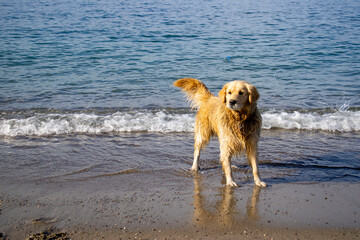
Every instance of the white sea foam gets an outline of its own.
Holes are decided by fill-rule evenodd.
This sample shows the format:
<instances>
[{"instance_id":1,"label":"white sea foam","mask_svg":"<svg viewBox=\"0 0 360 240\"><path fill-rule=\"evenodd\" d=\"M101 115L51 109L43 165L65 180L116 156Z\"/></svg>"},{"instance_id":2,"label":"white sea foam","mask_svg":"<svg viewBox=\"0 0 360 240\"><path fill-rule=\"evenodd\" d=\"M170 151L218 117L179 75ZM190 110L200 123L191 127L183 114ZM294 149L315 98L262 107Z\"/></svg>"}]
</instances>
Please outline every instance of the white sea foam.
<instances>
[{"instance_id":1,"label":"white sea foam","mask_svg":"<svg viewBox=\"0 0 360 240\"><path fill-rule=\"evenodd\" d=\"M160 110L156 112L152 111L140 111L136 112L121 111L107 114L71 113L52 114L48 113L38 113L33 116L19 119L17 118L0 120L0 136L41 136L71 134L83 133L86 134L98 134L116 132L153 132L162 133L193 132L195 113L180 113L176 112L172 113ZM275 129L273 128L288 129L319 130L335 132L343 132L360 131L360 111L339 111L325 114L321 114L314 112L310 113L269 111L262 113L264 129Z\"/></svg>"},{"instance_id":2,"label":"white sea foam","mask_svg":"<svg viewBox=\"0 0 360 240\"><path fill-rule=\"evenodd\" d=\"M64 114L40 114L24 119L12 119L0 120L0 135L5 136L24 136L33 135L38 136L55 135L79 133L93 134L97 134L115 132L158 132L162 133L177 132L189 132L193 127L194 114L170 114L162 111L156 112L118 112L107 115L86 114L82 113Z\"/></svg>"},{"instance_id":3,"label":"white sea foam","mask_svg":"<svg viewBox=\"0 0 360 240\"><path fill-rule=\"evenodd\" d=\"M360 112L344 111L337 111L332 113L320 114L315 112L307 113L294 112L290 113L284 112L273 112L269 111L262 114L263 120L263 128L266 129L280 128L283 129L291 129L314 130L319 130L335 132L343 132L360 131Z\"/></svg>"}]
</instances>

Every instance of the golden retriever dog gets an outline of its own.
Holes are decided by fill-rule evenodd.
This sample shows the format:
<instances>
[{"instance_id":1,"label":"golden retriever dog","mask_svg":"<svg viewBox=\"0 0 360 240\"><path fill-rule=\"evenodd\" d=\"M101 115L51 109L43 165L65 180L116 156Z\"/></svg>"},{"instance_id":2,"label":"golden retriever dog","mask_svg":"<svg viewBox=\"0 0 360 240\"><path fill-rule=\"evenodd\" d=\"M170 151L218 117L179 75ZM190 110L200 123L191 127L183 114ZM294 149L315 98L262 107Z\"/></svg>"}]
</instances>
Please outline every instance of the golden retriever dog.
<instances>
[{"instance_id":1,"label":"golden retriever dog","mask_svg":"<svg viewBox=\"0 0 360 240\"><path fill-rule=\"evenodd\" d=\"M261 181L258 171L257 161L258 155L258 143L262 123L262 119L257 107L257 101L260 97L256 87L245 81L235 81L225 84L219 93L219 97L214 96L200 80L189 78L185 78L174 81L174 86L181 88L187 95L193 107L198 109L195 122L194 151L194 160L191 170L195 172L199 170L199 164L200 152L207 144L212 136L218 136L220 147L220 159L226 179L226 185L233 186L237 186L233 179L231 165L231 157L237 155L242 152L246 152L248 163L252 166L255 185L263 187L267 185Z\"/></svg>"}]
</instances>

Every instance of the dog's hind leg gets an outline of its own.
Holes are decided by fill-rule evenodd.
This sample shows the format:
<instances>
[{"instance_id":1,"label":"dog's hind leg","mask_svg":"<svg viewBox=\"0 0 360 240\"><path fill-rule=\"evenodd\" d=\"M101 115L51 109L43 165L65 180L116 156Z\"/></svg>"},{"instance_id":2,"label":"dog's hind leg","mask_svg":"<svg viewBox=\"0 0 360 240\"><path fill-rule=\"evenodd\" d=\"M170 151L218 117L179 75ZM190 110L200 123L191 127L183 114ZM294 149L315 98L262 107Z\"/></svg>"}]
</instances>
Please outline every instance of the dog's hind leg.
<instances>
[{"instance_id":1,"label":"dog's hind leg","mask_svg":"<svg viewBox=\"0 0 360 240\"><path fill-rule=\"evenodd\" d=\"M202 138L201 132L199 131L198 130L195 134L194 152L194 157L193 164L191 168L191 171L197 172L200 168L200 153L203 147L207 144L208 140Z\"/></svg>"},{"instance_id":2,"label":"dog's hind leg","mask_svg":"<svg viewBox=\"0 0 360 240\"><path fill-rule=\"evenodd\" d=\"M197 172L200 168L200 153L202 149L206 146L210 139L211 133L208 133L204 132L203 128L197 124L196 123L195 130L195 136L194 141L195 139L194 148L194 158L192 168L191 166L191 171Z\"/></svg>"},{"instance_id":3,"label":"dog's hind leg","mask_svg":"<svg viewBox=\"0 0 360 240\"><path fill-rule=\"evenodd\" d=\"M200 152L201 150L199 148L195 147L194 153L194 157L193 164L191 168L191 171L197 172L200 169L199 164L200 156Z\"/></svg>"}]
</instances>

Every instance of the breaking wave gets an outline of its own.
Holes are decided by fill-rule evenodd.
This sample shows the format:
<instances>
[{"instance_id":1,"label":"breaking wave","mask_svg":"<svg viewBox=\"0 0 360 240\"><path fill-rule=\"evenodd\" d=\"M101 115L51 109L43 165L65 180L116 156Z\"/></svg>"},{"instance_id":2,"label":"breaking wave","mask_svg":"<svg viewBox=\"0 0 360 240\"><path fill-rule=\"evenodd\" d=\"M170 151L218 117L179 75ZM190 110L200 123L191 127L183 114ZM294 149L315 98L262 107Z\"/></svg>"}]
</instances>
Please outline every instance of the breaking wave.
<instances>
[{"instance_id":1,"label":"breaking wave","mask_svg":"<svg viewBox=\"0 0 360 240\"><path fill-rule=\"evenodd\" d=\"M109 112L105 113L55 113L37 112L30 114L12 115L2 112L0 115L0 136L42 136L72 134L103 134L115 132L131 133L140 132L169 133L192 132L194 124L195 112L163 109L161 110L154 110L134 111L130 110ZM360 131L360 111L336 111L328 113L308 112L309 113L278 111L266 111L262 113L263 121L263 129L294 129L316 131L320 130L334 132L349 132Z\"/></svg>"},{"instance_id":2,"label":"breaking wave","mask_svg":"<svg viewBox=\"0 0 360 240\"><path fill-rule=\"evenodd\" d=\"M313 130L318 130L334 132L345 132L360 131L360 111L337 111L332 113L328 113L322 114L314 112L307 113L295 112L287 113L289 112L274 112L270 111L262 114L263 120L263 129L271 129L275 128L286 129Z\"/></svg>"}]
</instances>

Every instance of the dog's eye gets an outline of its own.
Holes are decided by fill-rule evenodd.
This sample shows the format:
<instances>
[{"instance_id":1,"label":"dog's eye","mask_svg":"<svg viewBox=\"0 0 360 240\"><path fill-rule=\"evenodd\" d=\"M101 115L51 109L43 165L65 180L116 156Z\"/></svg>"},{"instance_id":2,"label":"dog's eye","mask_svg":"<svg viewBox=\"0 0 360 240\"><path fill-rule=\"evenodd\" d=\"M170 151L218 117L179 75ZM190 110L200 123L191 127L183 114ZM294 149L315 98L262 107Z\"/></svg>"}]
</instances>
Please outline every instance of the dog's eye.
<instances>
[{"instance_id":1,"label":"dog's eye","mask_svg":"<svg viewBox=\"0 0 360 240\"><path fill-rule=\"evenodd\" d=\"M230 90L228 93L230 96L232 94Z\"/></svg>"},{"instance_id":2,"label":"dog's eye","mask_svg":"<svg viewBox=\"0 0 360 240\"><path fill-rule=\"evenodd\" d=\"M239 91L239 95L244 95L244 92L243 91Z\"/></svg>"}]
</instances>

